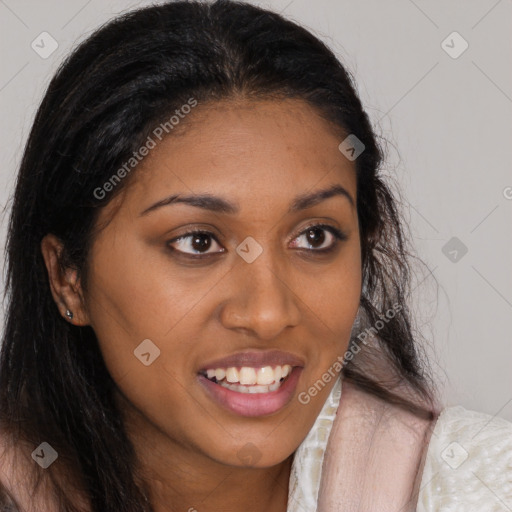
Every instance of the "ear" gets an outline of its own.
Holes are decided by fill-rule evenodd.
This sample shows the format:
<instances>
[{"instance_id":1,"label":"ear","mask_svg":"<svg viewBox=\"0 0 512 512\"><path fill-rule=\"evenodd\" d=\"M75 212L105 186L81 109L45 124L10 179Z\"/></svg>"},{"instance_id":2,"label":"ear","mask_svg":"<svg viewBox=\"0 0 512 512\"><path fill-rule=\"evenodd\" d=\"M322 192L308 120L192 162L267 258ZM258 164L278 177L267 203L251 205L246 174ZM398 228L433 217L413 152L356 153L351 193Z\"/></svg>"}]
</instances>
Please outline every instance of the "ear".
<instances>
[{"instance_id":1,"label":"ear","mask_svg":"<svg viewBox=\"0 0 512 512\"><path fill-rule=\"evenodd\" d=\"M50 286L52 295L61 315L68 321L74 325L84 326L89 324L89 317L85 305L80 281L78 277L78 270L69 267L64 269L62 262L63 244L54 234L47 234L41 242L41 250L48 273ZM71 320L66 314L67 309L73 313Z\"/></svg>"}]
</instances>

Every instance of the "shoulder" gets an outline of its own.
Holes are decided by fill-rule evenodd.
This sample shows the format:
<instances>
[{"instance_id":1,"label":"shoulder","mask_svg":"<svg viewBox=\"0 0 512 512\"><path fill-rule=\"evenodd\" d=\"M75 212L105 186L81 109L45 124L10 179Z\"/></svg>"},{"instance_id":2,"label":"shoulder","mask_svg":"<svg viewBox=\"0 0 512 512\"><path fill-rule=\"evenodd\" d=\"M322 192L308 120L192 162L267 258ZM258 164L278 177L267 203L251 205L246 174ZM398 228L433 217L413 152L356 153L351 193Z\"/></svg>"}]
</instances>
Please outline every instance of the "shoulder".
<instances>
[{"instance_id":1,"label":"shoulder","mask_svg":"<svg viewBox=\"0 0 512 512\"><path fill-rule=\"evenodd\" d=\"M424 468L418 502L417 512L431 512L442 510L464 511L469 510L486 510L486 512L497 512L507 508L505 504L512 502L512 424L502 418L466 409L460 406L445 408L440 414L431 437Z\"/></svg>"}]
</instances>

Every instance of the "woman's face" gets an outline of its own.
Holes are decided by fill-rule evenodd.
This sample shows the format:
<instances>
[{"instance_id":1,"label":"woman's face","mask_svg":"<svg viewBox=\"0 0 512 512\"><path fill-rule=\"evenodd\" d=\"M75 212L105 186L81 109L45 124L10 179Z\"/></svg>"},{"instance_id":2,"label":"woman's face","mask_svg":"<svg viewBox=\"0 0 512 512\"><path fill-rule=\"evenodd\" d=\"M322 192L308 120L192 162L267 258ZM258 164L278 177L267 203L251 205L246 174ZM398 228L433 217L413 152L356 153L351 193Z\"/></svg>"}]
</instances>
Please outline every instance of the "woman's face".
<instances>
[{"instance_id":1,"label":"woman's face","mask_svg":"<svg viewBox=\"0 0 512 512\"><path fill-rule=\"evenodd\" d=\"M292 454L311 428L335 380L321 377L334 369L346 350L359 303L361 287L361 256L356 201L356 168L337 148L342 139L310 106L298 100L223 103L208 106L199 104L184 121L185 132L162 139L138 166L133 182L123 192L111 223L95 238L90 255L86 315L97 336L107 366L120 391L126 413L151 444L157 437L199 461L205 457L225 465L266 467L278 464ZM115 199L101 212L100 222L114 212ZM337 192L323 196L318 192L336 187ZM316 382L318 393L307 393ZM338 240L336 231L344 233L344 239Z\"/></svg>"}]
</instances>

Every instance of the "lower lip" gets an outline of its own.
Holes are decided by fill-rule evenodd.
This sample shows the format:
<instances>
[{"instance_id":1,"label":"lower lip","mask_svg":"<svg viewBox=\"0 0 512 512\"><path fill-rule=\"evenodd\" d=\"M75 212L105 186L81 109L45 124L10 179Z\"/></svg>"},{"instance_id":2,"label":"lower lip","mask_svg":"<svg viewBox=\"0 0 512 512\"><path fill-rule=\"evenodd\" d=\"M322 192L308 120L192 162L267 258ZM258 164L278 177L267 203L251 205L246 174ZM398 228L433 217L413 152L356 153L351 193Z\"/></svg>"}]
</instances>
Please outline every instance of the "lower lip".
<instances>
[{"instance_id":1,"label":"lower lip","mask_svg":"<svg viewBox=\"0 0 512 512\"><path fill-rule=\"evenodd\" d=\"M283 383L276 391L265 393L250 394L233 391L213 382L202 375L198 376L200 384L206 389L209 396L215 400L218 404L239 415L251 417L267 415L277 412L288 404L295 392L302 368L300 367L294 367L288 378Z\"/></svg>"}]
</instances>

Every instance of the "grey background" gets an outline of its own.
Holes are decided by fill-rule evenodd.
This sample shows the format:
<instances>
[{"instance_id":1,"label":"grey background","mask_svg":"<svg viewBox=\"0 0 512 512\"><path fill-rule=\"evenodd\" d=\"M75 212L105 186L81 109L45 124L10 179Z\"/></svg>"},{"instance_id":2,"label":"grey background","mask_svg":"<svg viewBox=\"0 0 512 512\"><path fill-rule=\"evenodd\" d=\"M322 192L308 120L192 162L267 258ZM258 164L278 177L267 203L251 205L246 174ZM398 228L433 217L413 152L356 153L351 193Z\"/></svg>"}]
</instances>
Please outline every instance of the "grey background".
<instances>
[{"instance_id":1,"label":"grey background","mask_svg":"<svg viewBox=\"0 0 512 512\"><path fill-rule=\"evenodd\" d=\"M271 8L310 28L335 51L355 77L361 98L379 136L388 140L386 171L399 185L403 193L403 213L410 227L418 254L429 268L418 275L415 286L415 312L447 404L456 404L512 420L512 347L510 331L512 316L512 115L512 2L508 0L422 1L274 0L270 2L250 2ZM33 117L50 77L70 49L113 15L154 2L88 0L17 0L0 0L0 32L2 65L0 70L1 154L2 249L15 174ZM44 60L30 46L44 30L58 42L58 49ZM445 50L458 53L462 46L458 36L448 36L456 30L470 46L458 58L452 58ZM460 241L469 249L462 258ZM445 246L453 236L459 240Z\"/></svg>"}]
</instances>

